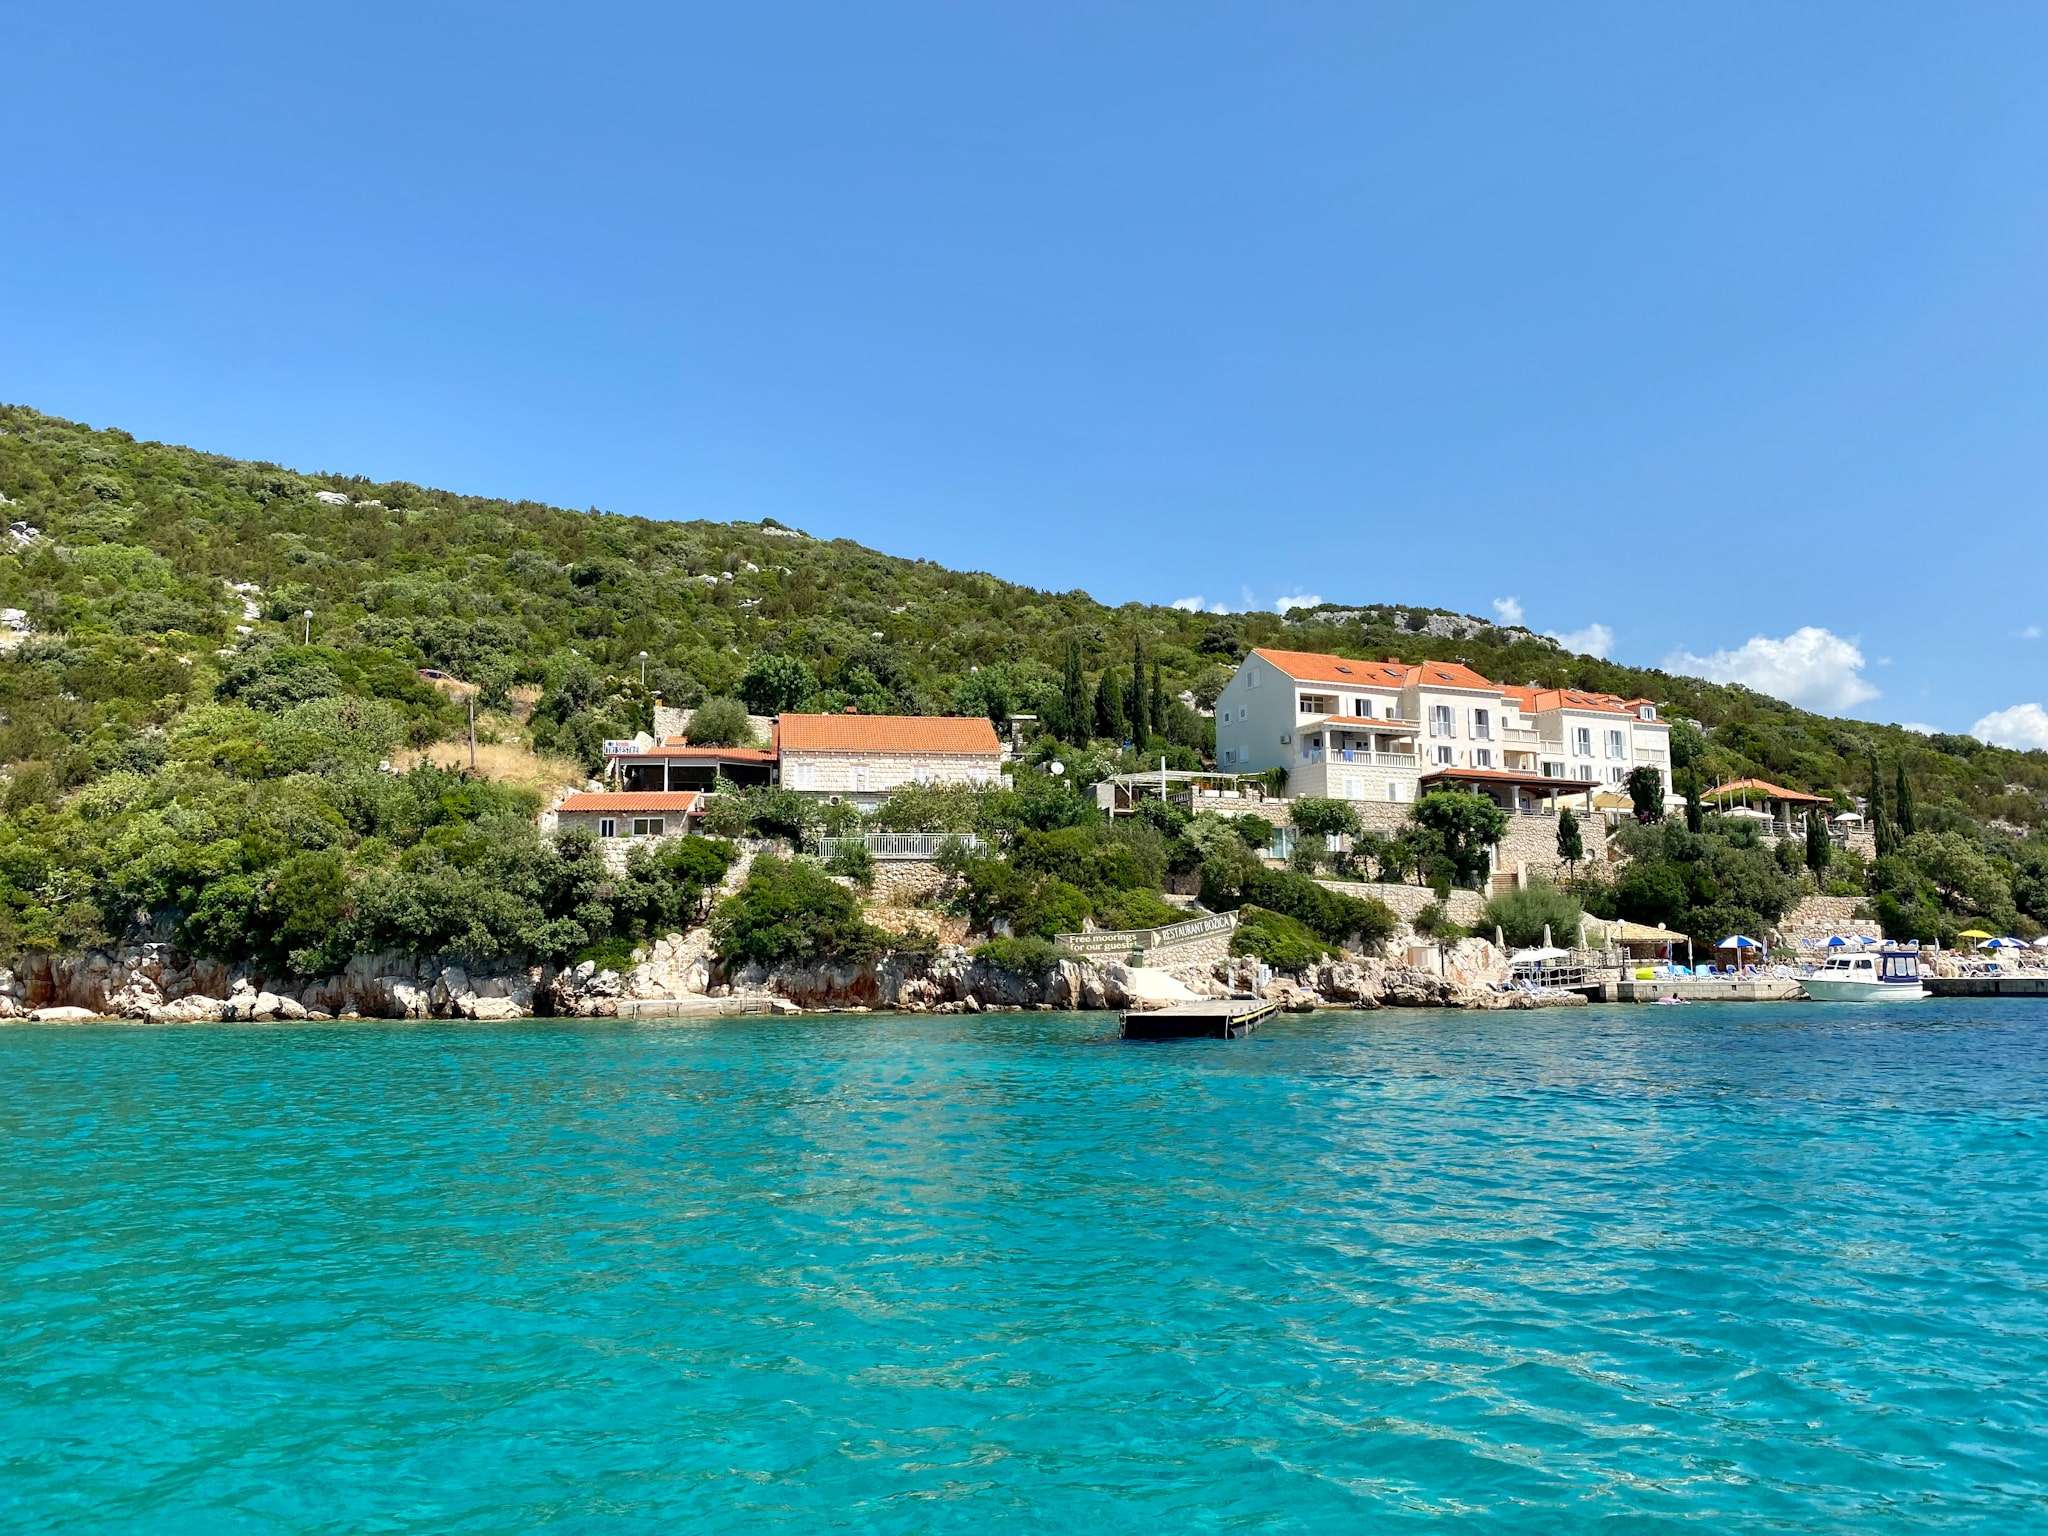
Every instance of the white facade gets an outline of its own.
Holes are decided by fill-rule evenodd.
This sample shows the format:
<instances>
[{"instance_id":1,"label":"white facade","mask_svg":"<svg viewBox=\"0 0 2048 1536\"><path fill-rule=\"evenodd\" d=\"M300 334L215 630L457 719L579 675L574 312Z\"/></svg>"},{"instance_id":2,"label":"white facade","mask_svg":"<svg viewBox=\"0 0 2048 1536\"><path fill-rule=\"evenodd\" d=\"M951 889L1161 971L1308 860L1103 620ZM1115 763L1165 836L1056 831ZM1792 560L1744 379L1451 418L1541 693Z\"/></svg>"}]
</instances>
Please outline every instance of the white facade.
<instances>
[{"instance_id":1,"label":"white facade","mask_svg":"<svg viewBox=\"0 0 2048 1536\"><path fill-rule=\"evenodd\" d=\"M1415 719L1403 711L1403 687L1375 664L1356 663L1355 675L1301 678L1267 654L1257 651L1248 656L1216 701L1217 766L1222 772L1255 774L1280 766L1288 771L1286 795L1401 802L1414 800L1419 774Z\"/></svg>"},{"instance_id":2,"label":"white facade","mask_svg":"<svg viewBox=\"0 0 2048 1536\"><path fill-rule=\"evenodd\" d=\"M1620 787L1636 766L1656 766L1670 792L1669 730L1652 703L1569 689L1500 686L1455 663L1370 662L1261 648L1248 655L1216 702L1217 767L1222 772L1255 774L1280 766L1289 773L1285 793L1368 801L1413 801L1422 776L1448 769L1537 776L1575 787Z\"/></svg>"}]
</instances>

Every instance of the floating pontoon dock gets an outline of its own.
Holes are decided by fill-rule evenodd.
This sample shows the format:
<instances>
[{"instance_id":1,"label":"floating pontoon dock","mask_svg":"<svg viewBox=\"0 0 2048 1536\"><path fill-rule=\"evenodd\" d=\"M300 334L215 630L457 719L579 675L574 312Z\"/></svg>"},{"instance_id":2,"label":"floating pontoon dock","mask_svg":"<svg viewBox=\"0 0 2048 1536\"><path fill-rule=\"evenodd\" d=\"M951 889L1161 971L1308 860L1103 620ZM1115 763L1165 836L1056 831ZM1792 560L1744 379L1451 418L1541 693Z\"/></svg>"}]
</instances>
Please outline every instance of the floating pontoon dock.
<instances>
[{"instance_id":1,"label":"floating pontoon dock","mask_svg":"<svg viewBox=\"0 0 2048 1536\"><path fill-rule=\"evenodd\" d=\"M1237 998L1186 1003L1155 1010L1133 1010L1122 1013L1121 1026L1123 1038L1150 1040L1205 1038L1237 1038L1246 1034L1278 1010L1279 1003L1259 999Z\"/></svg>"}]
</instances>

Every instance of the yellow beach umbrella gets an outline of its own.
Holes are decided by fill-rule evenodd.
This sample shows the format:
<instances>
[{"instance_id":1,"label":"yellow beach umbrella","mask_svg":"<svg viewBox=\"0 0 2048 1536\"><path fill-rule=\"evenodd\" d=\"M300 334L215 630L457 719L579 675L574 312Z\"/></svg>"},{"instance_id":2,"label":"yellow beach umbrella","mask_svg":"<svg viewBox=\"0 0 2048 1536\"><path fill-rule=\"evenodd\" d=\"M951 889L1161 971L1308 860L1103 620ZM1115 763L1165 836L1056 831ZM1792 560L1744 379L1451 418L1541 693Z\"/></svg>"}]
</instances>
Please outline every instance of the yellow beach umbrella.
<instances>
[{"instance_id":1,"label":"yellow beach umbrella","mask_svg":"<svg viewBox=\"0 0 2048 1536\"><path fill-rule=\"evenodd\" d=\"M1990 938L1994 936L1986 931L1976 929L1960 930L1956 936L1963 939L1980 940Z\"/></svg>"}]
</instances>

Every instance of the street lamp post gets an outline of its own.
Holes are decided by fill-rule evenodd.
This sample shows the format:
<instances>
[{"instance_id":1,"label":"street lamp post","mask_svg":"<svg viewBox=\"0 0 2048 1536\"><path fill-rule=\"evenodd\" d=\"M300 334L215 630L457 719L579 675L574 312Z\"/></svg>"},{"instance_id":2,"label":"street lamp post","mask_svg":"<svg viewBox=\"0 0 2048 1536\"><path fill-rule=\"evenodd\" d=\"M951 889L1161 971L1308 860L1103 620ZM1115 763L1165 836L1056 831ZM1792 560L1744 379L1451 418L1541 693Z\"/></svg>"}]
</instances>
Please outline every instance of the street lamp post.
<instances>
[{"instance_id":1,"label":"street lamp post","mask_svg":"<svg viewBox=\"0 0 2048 1536\"><path fill-rule=\"evenodd\" d=\"M304 643L310 646L310 628L313 612L309 607L303 611L304 629Z\"/></svg>"},{"instance_id":2,"label":"street lamp post","mask_svg":"<svg viewBox=\"0 0 2048 1536\"><path fill-rule=\"evenodd\" d=\"M649 654L644 648L637 654L640 664L641 682L644 691L646 684L646 673Z\"/></svg>"}]
</instances>

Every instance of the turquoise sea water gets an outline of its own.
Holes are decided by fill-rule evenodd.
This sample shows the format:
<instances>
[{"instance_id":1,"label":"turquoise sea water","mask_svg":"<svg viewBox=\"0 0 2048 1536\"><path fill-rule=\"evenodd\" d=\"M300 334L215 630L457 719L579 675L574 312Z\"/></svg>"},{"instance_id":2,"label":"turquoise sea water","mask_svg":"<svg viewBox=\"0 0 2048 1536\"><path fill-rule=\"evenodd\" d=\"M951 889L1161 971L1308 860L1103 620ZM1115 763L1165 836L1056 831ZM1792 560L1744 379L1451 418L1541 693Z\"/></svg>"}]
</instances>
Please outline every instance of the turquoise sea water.
<instances>
[{"instance_id":1,"label":"turquoise sea water","mask_svg":"<svg viewBox=\"0 0 2048 1536\"><path fill-rule=\"evenodd\" d=\"M1247 1041L1125 1046L1104 1016L750 1019L686 1025L378 1025L0 1028L0 1528L9 1531L1364 1531L1440 1527L1449 1514L1488 1530L2019 1530L2048 1528L2048 1004L1927 1004L1893 1011L1806 1006L1289 1017Z\"/></svg>"}]
</instances>

